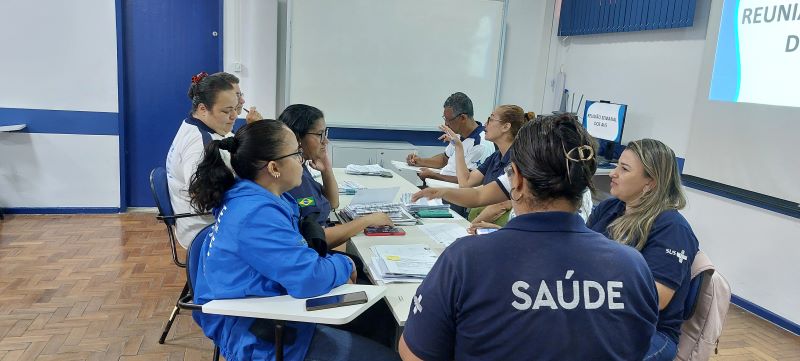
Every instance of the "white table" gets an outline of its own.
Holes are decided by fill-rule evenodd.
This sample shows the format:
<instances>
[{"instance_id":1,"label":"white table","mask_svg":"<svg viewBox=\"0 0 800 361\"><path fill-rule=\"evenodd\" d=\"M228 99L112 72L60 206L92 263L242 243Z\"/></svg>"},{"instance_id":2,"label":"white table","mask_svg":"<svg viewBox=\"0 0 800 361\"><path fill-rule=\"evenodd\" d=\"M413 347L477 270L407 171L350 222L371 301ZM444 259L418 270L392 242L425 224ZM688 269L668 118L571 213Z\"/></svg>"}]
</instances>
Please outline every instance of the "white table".
<instances>
[{"instance_id":1,"label":"white table","mask_svg":"<svg viewBox=\"0 0 800 361\"><path fill-rule=\"evenodd\" d=\"M217 300L210 301L202 306L202 313L276 320L338 325L345 324L353 320L383 297L386 292L386 287L365 285L344 284L319 297L329 296L362 291L366 292L368 299L366 303L306 312L305 305L305 299L297 299L287 295L270 297Z\"/></svg>"},{"instance_id":2,"label":"white table","mask_svg":"<svg viewBox=\"0 0 800 361\"><path fill-rule=\"evenodd\" d=\"M378 245L426 244L437 253L441 253L443 246L435 242L415 226L402 226L406 232L405 236L369 236L359 235L352 238L347 245L347 252L357 255L366 263L371 262L373 254L369 247ZM393 283L386 285L386 299L390 309L393 314L398 325L403 327L407 319L412 299L420 283ZM415 192L420 190L405 179L396 175L392 178L386 178L370 176L347 175L343 169L335 169L334 174L339 182L346 180L355 181L368 188L395 187L401 187L397 198L399 202L399 195L405 192ZM454 218L427 218L422 220L424 224L439 223L452 223L460 225L465 228L469 227L469 222L451 210ZM352 200L352 196L340 195L340 207L346 206Z\"/></svg>"}]
</instances>

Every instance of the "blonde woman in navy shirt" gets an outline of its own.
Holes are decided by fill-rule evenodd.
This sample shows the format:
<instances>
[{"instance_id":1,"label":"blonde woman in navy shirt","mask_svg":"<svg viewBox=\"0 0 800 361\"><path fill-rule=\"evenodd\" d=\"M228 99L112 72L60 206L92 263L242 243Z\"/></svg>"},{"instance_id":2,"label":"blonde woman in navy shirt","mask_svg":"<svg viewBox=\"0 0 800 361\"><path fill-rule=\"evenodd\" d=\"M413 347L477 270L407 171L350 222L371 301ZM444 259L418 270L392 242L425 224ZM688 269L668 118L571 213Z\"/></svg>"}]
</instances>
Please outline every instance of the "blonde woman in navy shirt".
<instances>
[{"instance_id":1,"label":"blonde woman in navy shirt","mask_svg":"<svg viewBox=\"0 0 800 361\"><path fill-rule=\"evenodd\" d=\"M588 228L576 211L596 169L595 141L574 118L568 115L550 116L523 126L511 148L511 164L508 171L512 206L517 215L502 229L486 235L461 238L445 249L414 295L399 347L401 357L405 360L640 360L648 349L657 318L657 298L653 278L642 255L634 249L610 240Z\"/></svg>"},{"instance_id":2,"label":"blonde woman in navy shirt","mask_svg":"<svg viewBox=\"0 0 800 361\"><path fill-rule=\"evenodd\" d=\"M459 187L465 188L492 183L503 174L505 168L510 162L509 150L520 128L527 122L535 118L535 112L526 112L517 105L501 105L496 108L486 121L485 130L485 138L496 145L497 150L479 165L476 169L470 170L465 162L464 149L460 136L444 124L439 127L445 133L444 140L452 143L455 149L456 170ZM507 222L511 203L509 199L504 201L484 207L472 208L467 219L475 224L483 222L493 223L502 226Z\"/></svg>"},{"instance_id":3,"label":"blonde woman in navy shirt","mask_svg":"<svg viewBox=\"0 0 800 361\"><path fill-rule=\"evenodd\" d=\"M653 337L651 347L645 360L673 360L677 351L677 344L683 319L684 306L689 289L691 265L699 248L698 241L686 219L677 211L686 205L674 152L662 142L651 139L631 141L621 155L617 167L610 173L612 198L600 203L591 215L587 223L590 228L622 243L636 248L644 256L655 279L659 303L659 316L656 333Z\"/></svg>"}]
</instances>

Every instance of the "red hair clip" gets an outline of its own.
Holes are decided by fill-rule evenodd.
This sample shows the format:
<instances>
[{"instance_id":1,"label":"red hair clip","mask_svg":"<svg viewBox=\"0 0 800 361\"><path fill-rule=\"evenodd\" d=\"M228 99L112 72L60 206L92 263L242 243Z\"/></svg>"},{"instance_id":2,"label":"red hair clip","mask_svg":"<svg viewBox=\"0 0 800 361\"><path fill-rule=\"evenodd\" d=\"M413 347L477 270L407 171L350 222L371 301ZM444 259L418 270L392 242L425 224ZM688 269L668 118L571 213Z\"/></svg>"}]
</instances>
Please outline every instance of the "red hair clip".
<instances>
[{"instance_id":1,"label":"red hair clip","mask_svg":"<svg viewBox=\"0 0 800 361\"><path fill-rule=\"evenodd\" d=\"M197 84L201 81L206 77L209 75L207 73L203 71L192 77L192 84Z\"/></svg>"}]
</instances>

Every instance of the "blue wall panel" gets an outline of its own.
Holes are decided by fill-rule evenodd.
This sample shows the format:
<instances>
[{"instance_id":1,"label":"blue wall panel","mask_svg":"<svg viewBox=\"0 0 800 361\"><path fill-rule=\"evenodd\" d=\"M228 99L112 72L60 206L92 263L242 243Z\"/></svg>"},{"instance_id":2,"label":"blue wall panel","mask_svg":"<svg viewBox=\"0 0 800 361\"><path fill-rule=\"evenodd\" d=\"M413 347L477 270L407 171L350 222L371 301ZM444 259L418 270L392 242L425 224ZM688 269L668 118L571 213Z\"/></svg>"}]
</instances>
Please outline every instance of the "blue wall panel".
<instances>
[{"instance_id":1,"label":"blue wall panel","mask_svg":"<svg viewBox=\"0 0 800 361\"><path fill-rule=\"evenodd\" d=\"M564 0L561 5L559 28L559 36L568 36L592 34L646 30L663 29L692 26L696 4L696 0Z\"/></svg>"}]
</instances>

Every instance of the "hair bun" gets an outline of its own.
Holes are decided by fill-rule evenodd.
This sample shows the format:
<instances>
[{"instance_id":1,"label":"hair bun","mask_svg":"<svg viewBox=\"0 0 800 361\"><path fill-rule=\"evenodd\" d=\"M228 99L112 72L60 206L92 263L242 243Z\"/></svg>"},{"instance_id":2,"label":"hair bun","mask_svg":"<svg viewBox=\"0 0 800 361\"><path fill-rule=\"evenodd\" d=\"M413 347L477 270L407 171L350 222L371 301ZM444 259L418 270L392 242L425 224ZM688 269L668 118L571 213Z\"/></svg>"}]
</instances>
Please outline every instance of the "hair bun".
<instances>
[{"instance_id":1,"label":"hair bun","mask_svg":"<svg viewBox=\"0 0 800 361\"><path fill-rule=\"evenodd\" d=\"M524 115L525 120L528 121L535 119L536 115L534 112L526 112Z\"/></svg>"},{"instance_id":2,"label":"hair bun","mask_svg":"<svg viewBox=\"0 0 800 361\"><path fill-rule=\"evenodd\" d=\"M225 150L229 151L231 153L235 153L239 145L239 143L235 136L231 136L233 137L228 137L223 139L219 141L219 148Z\"/></svg>"}]
</instances>

